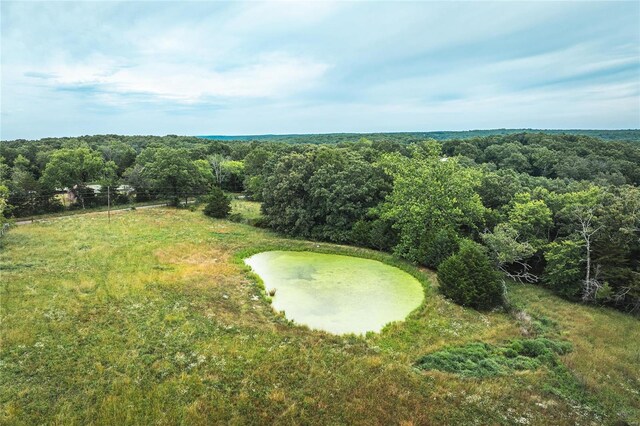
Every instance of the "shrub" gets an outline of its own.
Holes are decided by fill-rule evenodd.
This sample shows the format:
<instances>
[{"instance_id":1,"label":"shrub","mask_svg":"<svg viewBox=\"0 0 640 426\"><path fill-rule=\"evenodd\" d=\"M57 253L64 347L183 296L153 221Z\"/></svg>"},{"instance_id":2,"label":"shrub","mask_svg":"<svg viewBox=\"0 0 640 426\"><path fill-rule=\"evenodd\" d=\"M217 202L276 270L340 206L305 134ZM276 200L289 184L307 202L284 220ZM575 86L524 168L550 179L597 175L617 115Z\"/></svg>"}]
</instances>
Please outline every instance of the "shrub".
<instances>
[{"instance_id":1,"label":"shrub","mask_svg":"<svg viewBox=\"0 0 640 426\"><path fill-rule=\"evenodd\" d=\"M440 264L438 271L438 279L440 286L440 291L446 296L461 305L483 310L489 309L499 305L503 302L500 275L495 269L484 247L479 244L469 240L461 240L459 251L449 257Z\"/></svg>"},{"instance_id":2,"label":"shrub","mask_svg":"<svg viewBox=\"0 0 640 426\"><path fill-rule=\"evenodd\" d=\"M425 266L432 268L437 269L444 260L456 252L458 248L458 242L459 238L457 233L452 228L440 228L434 232L430 232L425 235L424 239L421 243L421 253L423 257L422 262Z\"/></svg>"},{"instance_id":3,"label":"shrub","mask_svg":"<svg viewBox=\"0 0 640 426\"><path fill-rule=\"evenodd\" d=\"M204 200L206 204L204 210L204 214L211 217L218 218L224 218L228 216L231 210L231 206L229 197L227 197L219 187L214 187Z\"/></svg>"},{"instance_id":4,"label":"shrub","mask_svg":"<svg viewBox=\"0 0 640 426\"><path fill-rule=\"evenodd\" d=\"M559 363L557 355L564 355L572 350L571 343L564 341L556 341L543 338L535 339L515 339L501 346L495 346L485 343L475 342L456 347L449 347L422 357L417 361L416 365L419 369L428 370L437 370L469 377L489 377L507 374L515 370L534 370L543 365L555 368Z\"/></svg>"},{"instance_id":5,"label":"shrub","mask_svg":"<svg viewBox=\"0 0 640 426\"><path fill-rule=\"evenodd\" d=\"M228 220L229 220L236 223L246 223L246 221L242 214L238 213L233 213L228 216Z\"/></svg>"}]
</instances>

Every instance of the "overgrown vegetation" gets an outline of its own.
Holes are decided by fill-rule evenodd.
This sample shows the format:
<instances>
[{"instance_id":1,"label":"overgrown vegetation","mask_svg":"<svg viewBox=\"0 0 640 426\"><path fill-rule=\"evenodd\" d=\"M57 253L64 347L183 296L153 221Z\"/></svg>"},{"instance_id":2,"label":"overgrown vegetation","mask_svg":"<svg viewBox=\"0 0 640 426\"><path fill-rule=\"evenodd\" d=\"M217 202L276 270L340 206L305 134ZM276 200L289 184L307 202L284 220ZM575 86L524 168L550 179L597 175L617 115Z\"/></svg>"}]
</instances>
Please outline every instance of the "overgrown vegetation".
<instances>
[{"instance_id":1,"label":"overgrown vegetation","mask_svg":"<svg viewBox=\"0 0 640 426\"><path fill-rule=\"evenodd\" d=\"M450 303L434 290L434 274L379 251L286 238L265 230L225 220L216 220L186 209L161 208L117 213L108 222L106 213L93 213L17 227L6 235L0 257L0 324L0 421L4 424L36 424L57 422L68 424L167 424L256 423L339 424L446 423L537 424L633 423L640 415L637 351L640 329L636 318L606 308L582 306L555 297L543 288L514 284L509 288L513 305L530 313L517 319L504 312L482 313ZM242 258L257 251L274 250L309 250L366 257L387 262L415 275L425 285L425 303L402 323L388 325L381 333L362 337L329 335L294 325L272 311L257 283L242 262ZM416 373L413 362L424 355L473 342L485 342L493 347L521 339L538 328L549 340L569 340L574 350L559 357L567 376L545 367L476 380L438 371ZM257 204L233 199L232 215L240 213L246 218L257 217Z\"/></svg>"},{"instance_id":2,"label":"overgrown vegetation","mask_svg":"<svg viewBox=\"0 0 640 426\"><path fill-rule=\"evenodd\" d=\"M503 345L498 346L477 342L457 347L450 347L427 355L419 359L415 365L421 370L436 370L458 374L462 376L482 378L500 375L509 374L515 371L535 370L541 366L556 367L559 363L557 355L564 355L572 349L569 342L556 341L545 338L537 338L533 339L515 339Z\"/></svg>"}]
</instances>

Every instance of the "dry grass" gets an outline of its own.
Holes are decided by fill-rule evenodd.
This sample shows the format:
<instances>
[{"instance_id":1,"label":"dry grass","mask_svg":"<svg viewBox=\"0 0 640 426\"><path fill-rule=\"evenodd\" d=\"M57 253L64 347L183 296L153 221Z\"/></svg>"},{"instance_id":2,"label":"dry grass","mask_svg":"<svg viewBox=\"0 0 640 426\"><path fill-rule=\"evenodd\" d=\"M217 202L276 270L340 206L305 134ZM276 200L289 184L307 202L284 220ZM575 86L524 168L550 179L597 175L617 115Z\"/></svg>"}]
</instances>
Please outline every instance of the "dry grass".
<instances>
[{"instance_id":1,"label":"dry grass","mask_svg":"<svg viewBox=\"0 0 640 426\"><path fill-rule=\"evenodd\" d=\"M401 424L590 424L639 419L638 320L610 310L589 308L565 302L537 288L514 286L514 299L529 312L556 320L559 335L572 341L575 350L562 358L577 380L599 403L578 402L551 389L555 373L546 369L481 380L437 372L420 373L411 366L419 356L446 346L474 341L497 343L522 335L519 321L502 312L483 314L454 305L440 297L429 283L430 273L369 250L287 239L249 226L206 218L199 212L170 209L128 211L113 217L109 226L104 215L86 215L11 229L1 252L1 303L0 422L4 424ZM380 259L408 270L424 282L427 299L405 322L389 325L380 335L338 337L298 327L274 313L257 282L240 260L249 253L276 248L344 253ZM245 208L257 213L255 204Z\"/></svg>"}]
</instances>

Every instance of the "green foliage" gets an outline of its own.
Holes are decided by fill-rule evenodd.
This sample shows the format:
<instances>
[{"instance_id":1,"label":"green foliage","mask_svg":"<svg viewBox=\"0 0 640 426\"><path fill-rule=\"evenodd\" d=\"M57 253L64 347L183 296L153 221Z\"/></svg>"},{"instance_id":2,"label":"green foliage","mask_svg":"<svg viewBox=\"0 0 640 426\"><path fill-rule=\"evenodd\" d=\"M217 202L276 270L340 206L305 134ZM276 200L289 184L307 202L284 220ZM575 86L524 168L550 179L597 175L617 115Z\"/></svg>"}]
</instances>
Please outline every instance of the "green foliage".
<instances>
[{"instance_id":1,"label":"green foliage","mask_svg":"<svg viewBox=\"0 0 640 426\"><path fill-rule=\"evenodd\" d=\"M309 154L292 153L282 158L274 165L265 183L263 194L264 201L262 205L262 210L268 225L277 230L291 235L310 236L315 224L307 185L313 173L313 160Z\"/></svg>"},{"instance_id":2,"label":"green foliage","mask_svg":"<svg viewBox=\"0 0 640 426\"><path fill-rule=\"evenodd\" d=\"M210 187L214 181L214 176L208 161L201 159L192 161L194 165L197 170L197 176L194 180L195 187L199 190Z\"/></svg>"},{"instance_id":3,"label":"green foliage","mask_svg":"<svg viewBox=\"0 0 640 426\"><path fill-rule=\"evenodd\" d=\"M399 244L394 248L395 253L411 261L431 265L437 264L437 256L427 259L428 253L436 253L434 238L443 236L435 231L446 227L448 235L447 240L452 241L451 233L464 234L466 229L477 229L483 222L486 211L475 189L480 185L480 171L461 166L456 159L449 158L446 162L439 158L433 146L427 146L425 155L423 149L416 151L413 158L408 158L397 155L384 155L380 163L393 178L393 189L381 207L381 217L394 221L399 233Z\"/></svg>"},{"instance_id":4,"label":"green foliage","mask_svg":"<svg viewBox=\"0 0 640 426\"><path fill-rule=\"evenodd\" d=\"M136 161L138 168L126 174L140 181L144 181L143 186L149 185L150 189L156 194L163 197L169 197L174 205L178 205L180 199L203 194L213 185L211 171L200 161L194 161L190 159L188 151L184 149L166 148L148 148L139 155Z\"/></svg>"},{"instance_id":5,"label":"green foliage","mask_svg":"<svg viewBox=\"0 0 640 426\"><path fill-rule=\"evenodd\" d=\"M0 156L0 184L4 185L9 178L11 173L11 168L7 165L4 157Z\"/></svg>"},{"instance_id":6,"label":"green foliage","mask_svg":"<svg viewBox=\"0 0 640 426\"><path fill-rule=\"evenodd\" d=\"M519 236L530 243L530 245L536 249L540 249L547 241L548 232L553 223L552 220L552 213L543 200L532 200L530 194L526 193L522 193L515 196L514 203L508 213L508 219L510 227L517 232Z\"/></svg>"},{"instance_id":7,"label":"green foliage","mask_svg":"<svg viewBox=\"0 0 640 426\"><path fill-rule=\"evenodd\" d=\"M531 271L531 267L529 261L534 254L538 251L529 241L521 241L519 232L514 229L510 223L499 223L492 232L485 231L481 236L482 241L486 245L493 260L498 269L509 279L530 283L537 282L540 277Z\"/></svg>"},{"instance_id":8,"label":"green foliage","mask_svg":"<svg viewBox=\"0 0 640 426\"><path fill-rule=\"evenodd\" d=\"M273 158L274 153L260 146L258 146L249 152L244 159L244 173L245 177L243 183L245 190L253 200L262 201L262 195L265 179L264 172L268 162Z\"/></svg>"},{"instance_id":9,"label":"green foliage","mask_svg":"<svg viewBox=\"0 0 640 426\"><path fill-rule=\"evenodd\" d=\"M522 190L523 184L521 181L522 175L510 170L505 170L491 171L485 167L482 170L482 176L481 183L477 190L481 198L483 203L487 208L494 209L509 205L517 193Z\"/></svg>"},{"instance_id":10,"label":"green foliage","mask_svg":"<svg viewBox=\"0 0 640 426\"><path fill-rule=\"evenodd\" d=\"M586 257L590 260L589 274L599 290L585 293L587 302L605 304L640 313L640 149L638 131L531 131L500 129L487 131L372 134L295 135L216 140L170 135L164 137L100 135L71 138L48 138L36 141L3 141L0 145L0 182L9 188L8 205L3 215L18 217L106 203L105 191L89 191L88 184L108 185L114 190L112 202L172 201L173 205L208 192L214 182L226 190L243 191L252 200L265 200L265 217L255 221L290 235L360 245L394 253L413 262L433 268L454 251L460 238L481 239L490 249L495 265L508 276L535 282L539 277L568 298L575 293L575 268L586 268ZM559 267L559 248L545 249L550 242L583 241L580 219L587 212L593 217L587 230L595 232L581 255L565 258L565 269ZM78 203L62 206L60 190L67 187L76 195ZM544 272L549 255L552 263Z\"/></svg>"},{"instance_id":11,"label":"green foliage","mask_svg":"<svg viewBox=\"0 0 640 426\"><path fill-rule=\"evenodd\" d=\"M225 161L221 163L223 177L222 186L223 189L234 192L239 192L243 190L243 182L245 177L244 168L244 163L241 161Z\"/></svg>"},{"instance_id":12,"label":"green foliage","mask_svg":"<svg viewBox=\"0 0 640 426\"><path fill-rule=\"evenodd\" d=\"M0 228L9 221L5 218L5 213L8 209L10 207L8 203L9 194L9 190L5 185L0 185Z\"/></svg>"},{"instance_id":13,"label":"green foliage","mask_svg":"<svg viewBox=\"0 0 640 426\"><path fill-rule=\"evenodd\" d=\"M30 161L21 155L19 155L14 162L14 165L10 173L10 179L8 182L10 192L7 194L9 198L9 204L11 204L11 214L19 216L38 212L36 205L41 198L37 195L41 189L41 185L30 170Z\"/></svg>"},{"instance_id":14,"label":"green foliage","mask_svg":"<svg viewBox=\"0 0 640 426\"><path fill-rule=\"evenodd\" d=\"M457 232L450 227L442 227L440 228L425 230L424 236L421 240L420 251L423 265L437 270L442 262L458 250L460 237Z\"/></svg>"},{"instance_id":15,"label":"green foliage","mask_svg":"<svg viewBox=\"0 0 640 426\"><path fill-rule=\"evenodd\" d=\"M218 187L214 186L208 195L203 199L206 204L204 210L204 214L211 217L218 218L224 218L228 216L231 210L231 201L229 197L225 195L223 191Z\"/></svg>"},{"instance_id":16,"label":"green foliage","mask_svg":"<svg viewBox=\"0 0 640 426\"><path fill-rule=\"evenodd\" d=\"M292 153L282 158L274 164L264 184L263 195L263 212L268 226L288 234L340 242L350 241L354 224L365 216L369 209L377 205L385 195L389 187L385 176L380 169L367 162L357 153L343 149L322 147L317 149L309 149L302 153Z\"/></svg>"},{"instance_id":17,"label":"green foliage","mask_svg":"<svg viewBox=\"0 0 640 426\"><path fill-rule=\"evenodd\" d=\"M122 176L122 174L125 170L133 165L136 159L137 153L133 147L123 141L115 140L111 140L100 146L98 150L102 155L105 161L111 161L116 165L118 176Z\"/></svg>"},{"instance_id":18,"label":"green foliage","mask_svg":"<svg viewBox=\"0 0 640 426\"><path fill-rule=\"evenodd\" d=\"M461 305L483 310L490 309L500 305L503 300L503 291L499 273L495 269L484 247L470 240L461 240L460 245L460 250L443 261L440 265L438 271L439 290L446 296Z\"/></svg>"},{"instance_id":19,"label":"green foliage","mask_svg":"<svg viewBox=\"0 0 640 426\"><path fill-rule=\"evenodd\" d=\"M520 234L508 223L499 223L492 232L487 232L482 235L483 243L487 246L494 257L497 265L508 265L525 260L532 256L536 250L528 241L519 241Z\"/></svg>"},{"instance_id":20,"label":"green foliage","mask_svg":"<svg viewBox=\"0 0 640 426\"><path fill-rule=\"evenodd\" d=\"M87 191L86 185L93 181L95 182L107 179L111 179L115 176L116 166L112 161L105 162L100 154L89 149L88 147L80 145L79 147L73 148L64 148L54 152L51 156L40 180L45 187L52 189L58 189L67 188L74 193L80 201L83 208L85 207L85 196L92 193L92 191Z\"/></svg>"},{"instance_id":21,"label":"green foliage","mask_svg":"<svg viewBox=\"0 0 640 426\"><path fill-rule=\"evenodd\" d=\"M263 191L265 178L261 174L256 176L250 176L246 177L243 183L244 188L246 192L253 200L258 201L262 201L263 197L262 195Z\"/></svg>"},{"instance_id":22,"label":"green foliage","mask_svg":"<svg viewBox=\"0 0 640 426\"><path fill-rule=\"evenodd\" d=\"M583 246L581 242L570 240L564 240L550 243L545 250L545 258L547 262L545 269L544 283L553 289L558 293L566 297L575 298L579 296L582 286L582 281L584 277L582 263L583 265Z\"/></svg>"},{"instance_id":23,"label":"green foliage","mask_svg":"<svg viewBox=\"0 0 640 426\"><path fill-rule=\"evenodd\" d=\"M44 184L50 187L66 187L71 188L76 185L83 185L92 181L97 180L113 172L114 171L106 167L106 164L100 155L86 147L78 148L67 148L59 150L53 153L43 173L42 180Z\"/></svg>"},{"instance_id":24,"label":"green foliage","mask_svg":"<svg viewBox=\"0 0 640 426\"><path fill-rule=\"evenodd\" d=\"M572 350L572 345L565 341L556 341L545 338L538 338L534 339L515 339L502 346L495 346L484 343L471 343L464 346L450 347L425 356L419 359L416 364L419 369L426 370L437 370L469 377L484 378L508 374L515 371L530 370L535 370L543 365L554 368L558 363L558 355L565 354Z\"/></svg>"},{"instance_id":25,"label":"green foliage","mask_svg":"<svg viewBox=\"0 0 640 426\"><path fill-rule=\"evenodd\" d=\"M597 296L601 301L612 302L631 311L640 312L640 188L626 185L614 189L608 194L603 202L598 221L602 229L597 233L594 242L594 262L601 267L601 280L607 283L607 288L599 292Z\"/></svg>"},{"instance_id":26,"label":"green foliage","mask_svg":"<svg viewBox=\"0 0 640 426\"><path fill-rule=\"evenodd\" d=\"M640 159L640 151L637 144L605 141L594 137L580 135L556 134L561 132L546 131L538 133L518 133L498 136L478 137L466 139L454 139L444 142L444 152L448 155L465 155L478 163L490 164L496 168L543 177L591 181L617 185L625 183L640 184L640 174L637 166ZM590 133L594 136L605 136L597 133Z\"/></svg>"},{"instance_id":27,"label":"green foliage","mask_svg":"<svg viewBox=\"0 0 640 426\"><path fill-rule=\"evenodd\" d=\"M392 221L379 218L376 214L372 214L371 217L359 220L353 225L351 233L350 240L356 244L363 246L385 251L391 251L398 241L397 231L393 227Z\"/></svg>"},{"instance_id":28,"label":"green foliage","mask_svg":"<svg viewBox=\"0 0 640 426\"><path fill-rule=\"evenodd\" d=\"M123 181L133 189L133 194L137 202L142 202L150 200L152 197L152 186L153 184L151 180L145 173L145 166L136 163L135 165L127 169L123 174Z\"/></svg>"}]
</instances>

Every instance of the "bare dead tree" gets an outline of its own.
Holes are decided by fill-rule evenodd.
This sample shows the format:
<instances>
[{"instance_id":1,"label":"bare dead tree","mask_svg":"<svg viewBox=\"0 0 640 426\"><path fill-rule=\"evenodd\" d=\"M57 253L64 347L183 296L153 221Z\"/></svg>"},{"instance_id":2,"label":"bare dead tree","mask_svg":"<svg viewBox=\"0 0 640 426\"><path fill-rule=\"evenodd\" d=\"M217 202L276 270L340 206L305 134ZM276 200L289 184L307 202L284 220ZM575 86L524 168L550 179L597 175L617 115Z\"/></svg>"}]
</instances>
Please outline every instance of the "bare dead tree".
<instances>
[{"instance_id":1,"label":"bare dead tree","mask_svg":"<svg viewBox=\"0 0 640 426\"><path fill-rule=\"evenodd\" d=\"M481 236L486 245L489 247L497 269L504 273L507 278L522 283L533 283L538 282L539 278L537 275L531 272L532 268L527 261L535 252L534 248L528 241L519 241L521 235L514 229L507 226L498 226L493 233L486 229Z\"/></svg>"},{"instance_id":2,"label":"bare dead tree","mask_svg":"<svg viewBox=\"0 0 640 426\"><path fill-rule=\"evenodd\" d=\"M539 277L535 274L531 272L532 267L528 263L524 261L517 261L512 264L517 265L521 268L519 270L515 271L508 270L504 264L498 265L498 269L504 273L507 277L520 283L535 283L539 281Z\"/></svg>"},{"instance_id":3,"label":"bare dead tree","mask_svg":"<svg viewBox=\"0 0 640 426\"><path fill-rule=\"evenodd\" d=\"M593 300L602 287L602 283L598 279L600 268L599 264L596 268L596 273L592 277L591 270L592 241L594 235L603 227L601 226L594 228L595 208L582 208L575 211L579 226L578 232L584 241L585 245L586 266L585 277L583 283L582 300L585 301Z\"/></svg>"},{"instance_id":4,"label":"bare dead tree","mask_svg":"<svg viewBox=\"0 0 640 426\"><path fill-rule=\"evenodd\" d=\"M224 176L223 163L227 160L224 156L220 154L214 154L209 156L208 160L213 170L217 184L221 186Z\"/></svg>"},{"instance_id":5,"label":"bare dead tree","mask_svg":"<svg viewBox=\"0 0 640 426\"><path fill-rule=\"evenodd\" d=\"M640 314L640 286L638 286L638 282L640 282L640 272L636 272L634 271L628 281L627 285L621 286L613 296L613 300L617 303L624 303L628 307L630 312Z\"/></svg>"}]
</instances>

